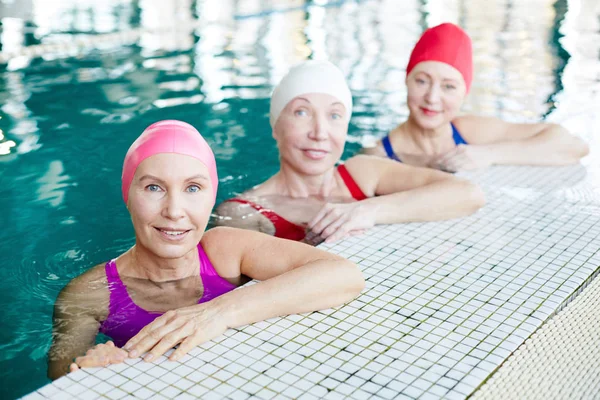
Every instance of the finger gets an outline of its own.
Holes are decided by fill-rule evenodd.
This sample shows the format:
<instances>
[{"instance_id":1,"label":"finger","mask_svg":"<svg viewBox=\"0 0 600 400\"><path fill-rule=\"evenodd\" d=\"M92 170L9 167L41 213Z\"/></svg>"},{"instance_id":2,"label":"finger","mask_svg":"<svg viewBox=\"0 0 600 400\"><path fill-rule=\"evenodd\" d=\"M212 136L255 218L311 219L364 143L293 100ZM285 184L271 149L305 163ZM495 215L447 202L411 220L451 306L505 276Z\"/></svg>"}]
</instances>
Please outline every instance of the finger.
<instances>
[{"instance_id":1,"label":"finger","mask_svg":"<svg viewBox=\"0 0 600 400\"><path fill-rule=\"evenodd\" d=\"M324 216L328 214L331 208L331 206L329 203L325 204L307 225L310 230L314 231L315 229L314 230L315 225L319 223L323 218Z\"/></svg>"},{"instance_id":2,"label":"finger","mask_svg":"<svg viewBox=\"0 0 600 400\"><path fill-rule=\"evenodd\" d=\"M344 223L337 229L335 233L330 236L326 238L325 243L332 243L342 239L346 237L351 229L350 224L348 223Z\"/></svg>"},{"instance_id":3,"label":"finger","mask_svg":"<svg viewBox=\"0 0 600 400\"><path fill-rule=\"evenodd\" d=\"M195 334L190 336L189 336L182 341L180 345L173 353L169 358L171 361L175 361L182 357L194 348L203 343L211 339L204 336L199 332Z\"/></svg>"},{"instance_id":4,"label":"finger","mask_svg":"<svg viewBox=\"0 0 600 400\"><path fill-rule=\"evenodd\" d=\"M319 235L311 231L308 231L308 232L304 239L303 240L304 243L314 246L316 246L324 241L324 239Z\"/></svg>"},{"instance_id":5,"label":"finger","mask_svg":"<svg viewBox=\"0 0 600 400\"><path fill-rule=\"evenodd\" d=\"M128 352L122 349L117 347L113 347L110 352L108 356L109 356L109 360L110 364L123 362L127 357L128 359Z\"/></svg>"},{"instance_id":6,"label":"finger","mask_svg":"<svg viewBox=\"0 0 600 400\"><path fill-rule=\"evenodd\" d=\"M79 366L75 363L71 363L69 367L69 372L74 372L78 370L79 370Z\"/></svg>"},{"instance_id":7,"label":"finger","mask_svg":"<svg viewBox=\"0 0 600 400\"><path fill-rule=\"evenodd\" d=\"M323 217L312 229L316 233L324 237L324 230L334 223L342 217L341 211L337 208L331 208Z\"/></svg>"},{"instance_id":8,"label":"finger","mask_svg":"<svg viewBox=\"0 0 600 400\"><path fill-rule=\"evenodd\" d=\"M108 365L110 363L107 357L102 355L100 356L95 355L91 356L84 356L75 358L75 363L81 368L95 367L104 366Z\"/></svg>"},{"instance_id":9,"label":"finger","mask_svg":"<svg viewBox=\"0 0 600 400\"><path fill-rule=\"evenodd\" d=\"M451 150L438 156L437 159L438 162L445 162L455 157L460 153L460 148L456 147Z\"/></svg>"},{"instance_id":10,"label":"finger","mask_svg":"<svg viewBox=\"0 0 600 400\"><path fill-rule=\"evenodd\" d=\"M354 230L350 230L352 231L348 232L348 236L355 236L364 234L367 230L365 229L356 229Z\"/></svg>"},{"instance_id":11,"label":"finger","mask_svg":"<svg viewBox=\"0 0 600 400\"><path fill-rule=\"evenodd\" d=\"M331 224L329 225L322 231L321 236L326 239L330 236L334 235L339 228L348 221L349 217L348 215L344 215L342 216L341 216L337 219L331 222Z\"/></svg>"},{"instance_id":12,"label":"finger","mask_svg":"<svg viewBox=\"0 0 600 400\"><path fill-rule=\"evenodd\" d=\"M189 337L196 333L196 328L195 323L191 320L189 320L180 328L168 334L161 339L144 358L144 360L149 362L159 357Z\"/></svg>"},{"instance_id":13,"label":"finger","mask_svg":"<svg viewBox=\"0 0 600 400\"><path fill-rule=\"evenodd\" d=\"M145 327L137 334L127 342L123 348L124 350L129 351L129 357L134 358L145 352L154 346L162 337L178 327L177 325L173 325L174 320L177 316L177 311L169 311Z\"/></svg>"}]
</instances>

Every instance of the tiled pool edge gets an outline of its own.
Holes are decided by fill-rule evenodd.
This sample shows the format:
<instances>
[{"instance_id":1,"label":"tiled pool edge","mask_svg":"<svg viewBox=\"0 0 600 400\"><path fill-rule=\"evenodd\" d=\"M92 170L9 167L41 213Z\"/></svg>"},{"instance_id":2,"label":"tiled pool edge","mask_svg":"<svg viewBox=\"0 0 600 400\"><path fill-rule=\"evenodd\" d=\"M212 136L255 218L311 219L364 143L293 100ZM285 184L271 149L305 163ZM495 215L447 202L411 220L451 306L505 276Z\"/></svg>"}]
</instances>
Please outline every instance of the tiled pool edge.
<instances>
[{"instance_id":1,"label":"tiled pool edge","mask_svg":"<svg viewBox=\"0 0 600 400\"><path fill-rule=\"evenodd\" d=\"M600 279L594 279L587 288L561 311L532 335L504 362L502 367L487 379L469 398L475 400L504 400L507 387L517 392L524 398L535 400L562 399L566 397L586 399L600 397L600 349L597 344L600 337ZM568 347L568 351L563 350Z\"/></svg>"},{"instance_id":2,"label":"tiled pool edge","mask_svg":"<svg viewBox=\"0 0 600 400\"><path fill-rule=\"evenodd\" d=\"M530 340L534 337L553 319L581 295L590 286L598 280L598 275L600 275L600 264L598 268L579 288L575 289L574 293L561 304L556 311L551 314L528 338L497 367L494 371L490 373L480 385L467 396L467 400L473 398L485 385L489 383L492 378L503 368L510 368L507 364L508 361L515 356L516 352L524 346L526 342Z\"/></svg>"},{"instance_id":3,"label":"tiled pool edge","mask_svg":"<svg viewBox=\"0 0 600 400\"><path fill-rule=\"evenodd\" d=\"M488 208L476 215L459 220L425 224L412 224L375 227L368 235L352 238L327 248L356 261L367 277L367 287L359 298L345 306L312 314L275 319L230 332L217 340L202 346L189 361L197 367L194 385L180 391L179 396L247 398L251 395L244 391L254 383L254 397L327 398L338 398L342 395L358 399L370 397L431 398L427 394L456 399L467 397L552 315L596 274L600 260L598 252L596 219L580 214L579 206L560 210L565 182L572 187L581 181L576 169L527 169L533 189L527 189L523 198L518 184L504 189L502 180L515 173L510 169L495 169L482 177L492 183ZM127 384L121 373L129 375L136 373L129 386L137 396L135 380L153 385L148 379L179 379L172 372L182 367L176 363L151 371L154 365L131 365L129 373L121 365L81 375L80 382L91 376L103 377L107 395ZM453 373L455 368L467 369L452 375L453 387L442 394L444 386L433 383L425 389L418 387L432 381L422 378L435 370L422 368L422 375L415 377L406 371L415 364L435 356L441 357L431 365ZM501 316L496 329L475 322L475 318L488 322L477 314L483 309L472 306L493 284L499 288L497 294L488 298L499 304L491 315ZM537 280L554 289L544 292L536 310L531 312L540 321L527 323L531 328L517 328L532 317L513 317L538 290L532 289L531 282ZM443 319L443 327L429 323L438 314L424 315L427 302L444 300L440 309L457 302L463 305ZM489 338L502 350L485 368L471 367L465 360L479 364L485 357L480 346ZM66 379L60 385L75 392L73 398L93 398L78 391L97 387L74 384L73 390ZM473 341L466 328L476 333L480 326L490 333L478 342ZM244 352L235 359L236 349L242 347L258 357L241 362ZM256 362L261 363L260 371L242 375L244 367L251 370ZM429 335L433 335L450 346L446 352ZM231 387L229 378L244 380L243 386ZM457 328L469 341L455 341ZM215 363L215 357L234 358L226 363ZM139 385L149 397L160 394ZM216 385L208 388L203 385L204 379ZM278 369L282 361L290 359L285 368ZM442 296L449 293L459 293L448 299ZM439 379L444 385L446 374L441 374ZM265 362L266 356L280 358ZM501 330L499 337L492 336L497 329ZM473 359L476 350L480 359Z\"/></svg>"}]
</instances>

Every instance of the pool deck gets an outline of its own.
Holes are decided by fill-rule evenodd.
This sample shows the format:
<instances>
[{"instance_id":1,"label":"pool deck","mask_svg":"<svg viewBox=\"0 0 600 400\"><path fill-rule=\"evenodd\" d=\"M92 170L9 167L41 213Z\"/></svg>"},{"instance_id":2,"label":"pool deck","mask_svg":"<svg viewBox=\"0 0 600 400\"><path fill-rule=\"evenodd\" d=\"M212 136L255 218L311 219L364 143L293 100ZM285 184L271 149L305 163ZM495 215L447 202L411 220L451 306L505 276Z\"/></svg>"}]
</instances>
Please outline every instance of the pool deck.
<instances>
[{"instance_id":1,"label":"pool deck","mask_svg":"<svg viewBox=\"0 0 600 400\"><path fill-rule=\"evenodd\" d=\"M487 196L487 205L473 216L449 221L378 226L367 233L323 248L349 258L360 266L366 279L366 288L358 298L346 305L333 309L269 320L226 332L223 336L197 348L180 362L170 362L163 357L152 364L137 359L106 368L82 370L68 375L28 395L26 399L163 398L242 399L248 398L355 399L379 398L464 399L473 394L497 369L499 374L511 367L510 356L548 320L560 317L560 311L590 283L600 267L600 167L590 161L581 165L566 167L493 167L485 171L461 174L482 186Z\"/></svg>"}]
</instances>

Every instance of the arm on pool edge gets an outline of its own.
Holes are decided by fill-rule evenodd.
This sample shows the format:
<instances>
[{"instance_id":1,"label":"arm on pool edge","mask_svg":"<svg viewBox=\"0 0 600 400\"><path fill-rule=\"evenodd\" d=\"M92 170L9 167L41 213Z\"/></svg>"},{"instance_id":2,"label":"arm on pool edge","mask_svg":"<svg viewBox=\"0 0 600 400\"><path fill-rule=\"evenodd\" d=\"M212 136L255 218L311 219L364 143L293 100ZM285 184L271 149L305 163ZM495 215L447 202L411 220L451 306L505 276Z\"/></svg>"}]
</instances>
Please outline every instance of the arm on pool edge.
<instances>
[{"instance_id":1,"label":"arm on pool edge","mask_svg":"<svg viewBox=\"0 0 600 400\"><path fill-rule=\"evenodd\" d=\"M463 116L456 118L453 122L468 143L480 148L487 153L490 164L543 165L565 165L574 164L589 153L589 146L580 138L572 134L561 125L552 123L510 123L494 117Z\"/></svg>"},{"instance_id":2,"label":"arm on pool edge","mask_svg":"<svg viewBox=\"0 0 600 400\"><path fill-rule=\"evenodd\" d=\"M145 361L152 361L179 343L179 348L169 357L172 361L178 359L196 346L219 336L229 329L280 316L315 311L340 305L357 297L364 287L364 279L361 272L355 264L341 257L299 242L278 238L248 230L221 227L207 231L201 242L219 275L233 282L244 276L262 281L227 293L208 302L168 312L147 326L123 347L130 351L130 357L136 357L148 351Z\"/></svg>"}]
</instances>

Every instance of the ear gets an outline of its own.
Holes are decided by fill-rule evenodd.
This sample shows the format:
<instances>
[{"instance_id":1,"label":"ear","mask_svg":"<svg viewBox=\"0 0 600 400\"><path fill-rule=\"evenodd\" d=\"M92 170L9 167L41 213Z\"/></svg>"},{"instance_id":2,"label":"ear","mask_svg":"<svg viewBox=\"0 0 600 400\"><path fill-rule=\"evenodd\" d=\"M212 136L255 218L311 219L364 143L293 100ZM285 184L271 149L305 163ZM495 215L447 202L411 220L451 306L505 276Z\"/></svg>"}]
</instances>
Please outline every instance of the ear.
<instances>
[{"instance_id":1,"label":"ear","mask_svg":"<svg viewBox=\"0 0 600 400\"><path fill-rule=\"evenodd\" d=\"M279 119L274 125L272 129L272 136L275 141L278 141L278 136L279 138L280 131L278 127L279 124L278 123Z\"/></svg>"}]
</instances>

